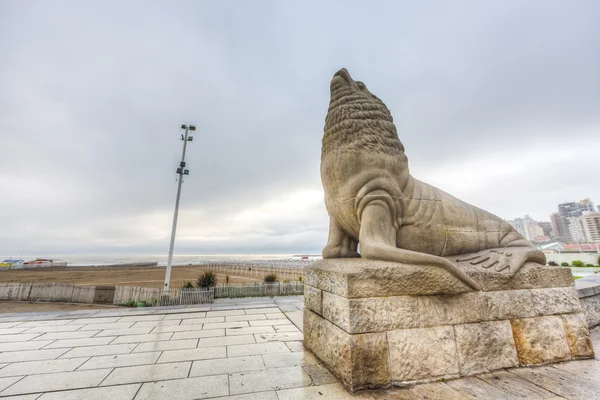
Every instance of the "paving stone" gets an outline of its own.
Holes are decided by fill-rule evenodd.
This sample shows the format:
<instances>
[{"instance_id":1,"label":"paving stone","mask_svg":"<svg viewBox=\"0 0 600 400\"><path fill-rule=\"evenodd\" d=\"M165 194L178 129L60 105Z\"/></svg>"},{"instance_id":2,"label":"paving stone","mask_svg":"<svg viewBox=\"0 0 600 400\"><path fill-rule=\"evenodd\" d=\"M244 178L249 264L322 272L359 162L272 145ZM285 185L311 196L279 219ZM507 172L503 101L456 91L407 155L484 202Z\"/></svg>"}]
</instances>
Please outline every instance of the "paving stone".
<instances>
[{"instance_id":1,"label":"paving stone","mask_svg":"<svg viewBox=\"0 0 600 400\"><path fill-rule=\"evenodd\" d=\"M30 331L33 329L40 329L38 328L8 328L6 329L0 329L0 335L11 335L21 333L27 331L27 333L37 333L34 331Z\"/></svg>"},{"instance_id":2,"label":"paving stone","mask_svg":"<svg viewBox=\"0 0 600 400\"><path fill-rule=\"evenodd\" d=\"M157 360L161 353L162 352L149 352L145 353L126 354L99 356L92 357L86 362L77 369L82 370L109 368L131 366L139 365L154 364Z\"/></svg>"},{"instance_id":3,"label":"paving stone","mask_svg":"<svg viewBox=\"0 0 600 400\"><path fill-rule=\"evenodd\" d=\"M542 367L528 368L519 368L511 369L509 372L517 376L543 388L551 392L564 397L570 400L585 400L594 399L600 397L600 385L591 383L585 379L581 378L576 375L547 366Z\"/></svg>"},{"instance_id":4,"label":"paving stone","mask_svg":"<svg viewBox=\"0 0 600 400\"><path fill-rule=\"evenodd\" d=\"M180 361L185 361L200 360L218 358L226 358L227 356L226 347L208 347L206 348L176 350L164 351L157 362L160 363L164 363Z\"/></svg>"},{"instance_id":5,"label":"paving stone","mask_svg":"<svg viewBox=\"0 0 600 400\"><path fill-rule=\"evenodd\" d=\"M196 330L192 331L178 332L173 333L171 340L189 339L194 338L198 339L199 338L203 338L220 337L225 336L225 329L213 329L215 330L200 331Z\"/></svg>"},{"instance_id":6,"label":"paving stone","mask_svg":"<svg viewBox=\"0 0 600 400\"><path fill-rule=\"evenodd\" d=\"M296 388L292 389L278 390L277 395L279 400L311 400L315 399L340 400L374 400L370 393L362 392L353 394L348 392L340 383L319 386L315 386Z\"/></svg>"},{"instance_id":7,"label":"paving stone","mask_svg":"<svg viewBox=\"0 0 600 400\"><path fill-rule=\"evenodd\" d=\"M264 354L262 357L267 368L276 368L294 366L302 366L316 364L317 362L315 358L311 353L302 351L304 352L281 353L269 354Z\"/></svg>"},{"instance_id":8,"label":"paving stone","mask_svg":"<svg viewBox=\"0 0 600 400\"><path fill-rule=\"evenodd\" d=\"M445 383L433 383L429 384L418 385L410 389L410 392L418 396L419 400L423 399L432 400L465 400L464 396L449 386ZM377 397L376 399L378 400L381 398ZM486 398L483 400L491 400ZM500 400L499 398L494 400Z\"/></svg>"},{"instance_id":9,"label":"paving stone","mask_svg":"<svg viewBox=\"0 0 600 400\"><path fill-rule=\"evenodd\" d=\"M174 334L170 332L165 333L153 334L134 335L120 336L115 339L111 344L134 343L145 342L160 341L169 340Z\"/></svg>"},{"instance_id":10,"label":"paving stone","mask_svg":"<svg viewBox=\"0 0 600 400\"><path fill-rule=\"evenodd\" d=\"M538 399L546 399L554 396L554 394L517 376L506 371L496 371L489 374L480 375L477 377L517 398L529 399L533 400Z\"/></svg>"},{"instance_id":11,"label":"paving stone","mask_svg":"<svg viewBox=\"0 0 600 400\"><path fill-rule=\"evenodd\" d=\"M284 332L282 333L267 333L255 334L255 338L257 343L265 342L282 341L294 341L303 340L303 334L296 332Z\"/></svg>"},{"instance_id":12,"label":"paving stone","mask_svg":"<svg viewBox=\"0 0 600 400\"><path fill-rule=\"evenodd\" d=\"M488 372L499 369L513 367L518 365L517 353L515 347L512 330L509 321L490 321L477 323L458 325L454 326L455 336L459 365L460 375L469 375Z\"/></svg>"},{"instance_id":13,"label":"paving stone","mask_svg":"<svg viewBox=\"0 0 600 400\"><path fill-rule=\"evenodd\" d=\"M292 352L302 352L306 351L303 341L286 341L288 342L284 342Z\"/></svg>"},{"instance_id":14,"label":"paving stone","mask_svg":"<svg viewBox=\"0 0 600 400\"><path fill-rule=\"evenodd\" d=\"M6 363L19 362L29 361L48 360L55 359L59 357L68 351L68 349L39 349L41 350L20 351L10 352L6 352L0 353L0 362Z\"/></svg>"},{"instance_id":15,"label":"paving stone","mask_svg":"<svg viewBox=\"0 0 600 400\"><path fill-rule=\"evenodd\" d=\"M56 340L75 339L90 338L99 333L101 331L75 331L71 332L56 332L46 333L32 340Z\"/></svg>"},{"instance_id":16,"label":"paving stone","mask_svg":"<svg viewBox=\"0 0 600 400\"><path fill-rule=\"evenodd\" d=\"M250 326L278 326L291 325L293 326L291 322L286 318L282 319L265 320L259 321L250 321Z\"/></svg>"},{"instance_id":17,"label":"paving stone","mask_svg":"<svg viewBox=\"0 0 600 400\"><path fill-rule=\"evenodd\" d=\"M252 344L256 343L255 339L253 335L242 335L238 336L226 336L210 338L200 338L197 346L198 348L209 347L228 346L232 345L247 344Z\"/></svg>"},{"instance_id":18,"label":"paving stone","mask_svg":"<svg viewBox=\"0 0 600 400\"><path fill-rule=\"evenodd\" d=\"M37 393L35 394L20 395L14 396L3 397L2 400L35 400L39 398L42 394L40 393Z\"/></svg>"},{"instance_id":19,"label":"paving stone","mask_svg":"<svg viewBox=\"0 0 600 400\"><path fill-rule=\"evenodd\" d=\"M75 320L73 320L72 324L82 325L89 324L97 324L114 323L118 321L121 317L99 317L97 318L79 318Z\"/></svg>"},{"instance_id":20,"label":"paving stone","mask_svg":"<svg viewBox=\"0 0 600 400\"><path fill-rule=\"evenodd\" d=\"M286 318L286 316L284 313L280 312L279 313L275 313L265 314L265 315L267 319L279 319Z\"/></svg>"},{"instance_id":21,"label":"paving stone","mask_svg":"<svg viewBox=\"0 0 600 400\"><path fill-rule=\"evenodd\" d=\"M107 345L117 338L113 336L114 337L85 338L87 339L74 339L58 340L53 342L45 347L46 349L51 348L81 347L88 346Z\"/></svg>"},{"instance_id":22,"label":"paving stone","mask_svg":"<svg viewBox=\"0 0 600 400\"><path fill-rule=\"evenodd\" d=\"M45 326L41 326L30 328L25 328L28 330L24 333L39 333L62 332L71 332L81 330L86 325L76 325L70 324L72 325L67 325ZM15 329L17 328L12 328ZM18 328L21 329L23 328Z\"/></svg>"},{"instance_id":23,"label":"paving stone","mask_svg":"<svg viewBox=\"0 0 600 400\"><path fill-rule=\"evenodd\" d=\"M99 369L101 370L78 371L27 376L2 392L1 395L12 395L63 390L75 389L98 386L102 381L111 371L111 369Z\"/></svg>"},{"instance_id":24,"label":"paving stone","mask_svg":"<svg viewBox=\"0 0 600 400\"><path fill-rule=\"evenodd\" d=\"M465 377L460 379L454 380L447 382L447 385L451 387L458 392L470 399L518 399L501 389L491 385L484 381L473 377Z\"/></svg>"},{"instance_id":25,"label":"paving stone","mask_svg":"<svg viewBox=\"0 0 600 400\"><path fill-rule=\"evenodd\" d=\"M0 322L0 329L6 329L15 327L21 323L22 322Z\"/></svg>"},{"instance_id":26,"label":"paving stone","mask_svg":"<svg viewBox=\"0 0 600 400\"><path fill-rule=\"evenodd\" d=\"M247 315L260 314L278 313L281 312L279 308L275 307L271 307L267 308L264 308L246 309L245 312Z\"/></svg>"},{"instance_id":27,"label":"paving stone","mask_svg":"<svg viewBox=\"0 0 600 400\"><path fill-rule=\"evenodd\" d=\"M106 345L104 346L91 346L77 347L69 350L59 358L64 358L85 357L106 355L125 354L130 353L138 344L132 344ZM66 349L60 349L63 350L68 350Z\"/></svg>"},{"instance_id":28,"label":"paving stone","mask_svg":"<svg viewBox=\"0 0 600 400\"><path fill-rule=\"evenodd\" d=\"M291 324L292 325L281 325L273 326L273 327L277 334L278 333L285 333L294 332L301 333L300 331L295 325Z\"/></svg>"},{"instance_id":29,"label":"paving stone","mask_svg":"<svg viewBox=\"0 0 600 400\"><path fill-rule=\"evenodd\" d=\"M293 312L290 312L286 313L286 317L301 331L303 331L303 312L301 311L297 311Z\"/></svg>"},{"instance_id":30,"label":"paving stone","mask_svg":"<svg viewBox=\"0 0 600 400\"><path fill-rule=\"evenodd\" d=\"M170 314L165 316L164 320L177 320L188 319L201 318L205 318L206 316L206 312L194 312L192 313L180 313Z\"/></svg>"},{"instance_id":31,"label":"paving stone","mask_svg":"<svg viewBox=\"0 0 600 400\"><path fill-rule=\"evenodd\" d=\"M134 323L132 322L119 322L115 323L104 323L90 324L82 326L79 330L83 331L94 330L107 330L126 329L131 328ZM67 325L63 327L69 327L73 325Z\"/></svg>"},{"instance_id":32,"label":"paving stone","mask_svg":"<svg viewBox=\"0 0 600 400\"><path fill-rule=\"evenodd\" d=\"M75 358L73 359L43 360L39 361L34 361L18 362L12 363L6 367L0 369L0 377L30 375L73 371L76 369L88 359L86 358Z\"/></svg>"},{"instance_id":33,"label":"paving stone","mask_svg":"<svg viewBox=\"0 0 600 400\"><path fill-rule=\"evenodd\" d=\"M26 350L30 350L39 349L48 345L54 341L30 341L28 342L20 342L0 343L0 352L5 352Z\"/></svg>"},{"instance_id":34,"label":"paving stone","mask_svg":"<svg viewBox=\"0 0 600 400\"><path fill-rule=\"evenodd\" d=\"M202 330L203 325L201 324L197 324L193 325L183 325L161 326L157 326L152 329L151 333L177 332L195 331L199 331Z\"/></svg>"},{"instance_id":35,"label":"paving stone","mask_svg":"<svg viewBox=\"0 0 600 400\"><path fill-rule=\"evenodd\" d=\"M244 357L237 357L221 358L208 360L194 361L191 369L190 376L202 376L213 375L256 370L266 369L265 364L260 356L246 356Z\"/></svg>"},{"instance_id":36,"label":"paving stone","mask_svg":"<svg viewBox=\"0 0 600 400\"><path fill-rule=\"evenodd\" d=\"M568 372L577 376L581 379L587 380L588 382L593 383L600 384L600 362L594 359L590 360L584 360L553 364L552 367L564 371Z\"/></svg>"},{"instance_id":37,"label":"paving stone","mask_svg":"<svg viewBox=\"0 0 600 400\"><path fill-rule=\"evenodd\" d=\"M263 314L255 314L251 315L247 315L229 316L225 317L226 318L226 322L247 321L265 320L268 318Z\"/></svg>"},{"instance_id":38,"label":"paving stone","mask_svg":"<svg viewBox=\"0 0 600 400\"><path fill-rule=\"evenodd\" d=\"M563 361L571 359L571 354L565 334L564 324L561 316L545 316L539 317L510 320L514 336L514 340L519 360L521 365L532 365Z\"/></svg>"},{"instance_id":39,"label":"paving stone","mask_svg":"<svg viewBox=\"0 0 600 400\"><path fill-rule=\"evenodd\" d=\"M0 343L21 342L23 342L31 340L42 335L41 333L34 333L32 334L25 334L5 335L1 335L0 338Z\"/></svg>"},{"instance_id":40,"label":"paving stone","mask_svg":"<svg viewBox=\"0 0 600 400\"><path fill-rule=\"evenodd\" d=\"M261 392L246 394L227 396L218 398L218 400L258 400L256 399L265 400L279 400L275 391L264 391L266 392Z\"/></svg>"},{"instance_id":41,"label":"paving stone","mask_svg":"<svg viewBox=\"0 0 600 400\"><path fill-rule=\"evenodd\" d=\"M188 319L182 320L180 325L193 325L215 323L221 323L225 322L225 317L223 316L219 316L217 317L204 318Z\"/></svg>"},{"instance_id":42,"label":"paving stone","mask_svg":"<svg viewBox=\"0 0 600 400\"><path fill-rule=\"evenodd\" d=\"M113 400L132 400L142 384L133 384L131 385L125 385L99 388L81 389L48 393L43 394L38 400L104 400L108 399Z\"/></svg>"},{"instance_id":43,"label":"paving stone","mask_svg":"<svg viewBox=\"0 0 600 400\"><path fill-rule=\"evenodd\" d=\"M265 333L276 333L272 326L264 326L262 327L257 327L235 328L229 328L225 331L227 336L242 335L254 334Z\"/></svg>"},{"instance_id":44,"label":"paving stone","mask_svg":"<svg viewBox=\"0 0 600 400\"><path fill-rule=\"evenodd\" d=\"M187 339L185 340L178 340L162 341L141 343L134 349L133 353L144 352L159 351L168 350L191 349L196 348L198 343L198 339Z\"/></svg>"},{"instance_id":45,"label":"paving stone","mask_svg":"<svg viewBox=\"0 0 600 400\"><path fill-rule=\"evenodd\" d=\"M152 328L154 329L158 327L176 326L180 325L180 324L182 320L178 319L176 320L169 320L149 321L135 322L132 327L133 328Z\"/></svg>"},{"instance_id":46,"label":"paving stone","mask_svg":"<svg viewBox=\"0 0 600 400\"><path fill-rule=\"evenodd\" d=\"M390 371L392 381L402 382L442 377L458 376L459 370L453 326L439 326L441 327L396 330L387 332L390 362Z\"/></svg>"},{"instance_id":47,"label":"paving stone","mask_svg":"<svg viewBox=\"0 0 600 400\"><path fill-rule=\"evenodd\" d=\"M165 318L165 314L159 314L157 315L151 315L131 316L127 316L123 317L118 321L121 322L129 322L150 321L154 321L161 320Z\"/></svg>"},{"instance_id":48,"label":"paving stone","mask_svg":"<svg viewBox=\"0 0 600 400\"><path fill-rule=\"evenodd\" d=\"M187 378L191 366L191 362L181 362L177 363L159 364L138 366L115 368L106 379L102 382L101 386L107 386L131 383L150 382L171 379Z\"/></svg>"},{"instance_id":49,"label":"paving stone","mask_svg":"<svg viewBox=\"0 0 600 400\"><path fill-rule=\"evenodd\" d=\"M252 355L259 355L273 353L289 353L290 351L288 347L284 343L280 342L274 342L270 343L265 343L251 344L237 345L227 346L227 355L230 357L236 357Z\"/></svg>"},{"instance_id":50,"label":"paving stone","mask_svg":"<svg viewBox=\"0 0 600 400\"><path fill-rule=\"evenodd\" d=\"M141 335L148 334L152 331L153 327L147 327L143 328L135 328L117 329L113 329L103 330L94 337L113 336L120 336L137 335Z\"/></svg>"},{"instance_id":51,"label":"paving stone","mask_svg":"<svg viewBox=\"0 0 600 400\"><path fill-rule=\"evenodd\" d=\"M257 392L271 390L278 390L297 387L309 386L312 382L310 378L301 367L286 367L260 371L254 371L239 373L233 373L229 375L230 394L239 394Z\"/></svg>"},{"instance_id":52,"label":"paving stone","mask_svg":"<svg viewBox=\"0 0 600 400\"><path fill-rule=\"evenodd\" d=\"M0 378L0 392L12 385L16 382L23 378L22 376L17 376L13 377L4 377Z\"/></svg>"},{"instance_id":53,"label":"paving stone","mask_svg":"<svg viewBox=\"0 0 600 400\"><path fill-rule=\"evenodd\" d=\"M142 400L147 399L152 400L156 399L167 400L191 400L196 399L211 398L219 396L225 396L229 393L227 375L215 375L196 378L190 378L183 380L177 380L163 381L144 383L135 400Z\"/></svg>"},{"instance_id":54,"label":"paving stone","mask_svg":"<svg viewBox=\"0 0 600 400\"><path fill-rule=\"evenodd\" d=\"M247 313L242 309L236 309L234 310L230 310L214 311L210 311L206 313L206 318L213 317L220 317L231 316L240 315L244 315Z\"/></svg>"},{"instance_id":55,"label":"paving stone","mask_svg":"<svg viewBox=\"0 0 600 400\"><path fill-rule=\"evenodd\" d=\"M24 322L18 325L20 327L33 327L46 326L65 325L73 322L75 320L71 319L67 319L63 320L46 320L30 321ZM77 323L79 324L77 325L81 324L83 323Z\"/></svg>"},{"instance_id":56,"label":"paving stone","mask_svg":"<svg viewBox=\"0 0 600 400\"><path fill-rule=\"evenodd\" d=\"M327 370L327 368L317 364L309 365L303 367L305 371L310 377L316 386L334 383L338 382L337 378Z\"/></svg>"}]
</instances>

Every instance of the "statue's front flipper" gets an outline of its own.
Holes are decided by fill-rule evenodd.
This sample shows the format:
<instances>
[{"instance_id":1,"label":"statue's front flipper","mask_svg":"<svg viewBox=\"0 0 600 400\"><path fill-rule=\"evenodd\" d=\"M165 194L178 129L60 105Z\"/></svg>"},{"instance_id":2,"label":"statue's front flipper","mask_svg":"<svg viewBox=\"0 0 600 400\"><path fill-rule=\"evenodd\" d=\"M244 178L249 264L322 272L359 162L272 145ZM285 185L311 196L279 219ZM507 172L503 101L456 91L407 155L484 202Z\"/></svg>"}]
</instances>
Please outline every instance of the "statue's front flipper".
<instances>
[{"instance_id":1,"label":"statue's front flipper","mask_svg":"<svg viewBox=\"0 0 600 400\"><path fill-rule=\"evenodd\" d=\"M322 255L324 259L333 258L343 258L360 257L360 255L357 251L358 245L357 241L351 237L330 217L329 235L327 244L323 250Z\"/></svg>"},{"instance_id":2,"label":"statue's front flipper","mask_svg":"<svg viewBox=\"0 0 600 400\"><path fill-rule=\"evenodd\" d=\"M396 247L396 232L393 221L393 214L389 208L388 203L380 199L376 199L369 202L364 208L360 217L360 230L359 239L361 250L361 257L368 259L374 259L408 264L427 265L442 268L462 281L474 289L480 290L480 286L471 278L450 261L444 258L428 254L402 249Z\"/></svg>"},{"instance_id":3,"label":"statue's front flipper","mask_svg":"<svg viewBox=\"0 0 600 400\"><path fill-rule=\"evenodd\" d=\"M507 247L484 250L476 253L464 254L446 257L449 260L460 266L465 266L461 269L475 269L483 271L501 273L512 275L519 271L526 262L534 262L545 265L546 261L544 253L530 246L521 246L517 247Z\"/></svg>"}]
</instances>

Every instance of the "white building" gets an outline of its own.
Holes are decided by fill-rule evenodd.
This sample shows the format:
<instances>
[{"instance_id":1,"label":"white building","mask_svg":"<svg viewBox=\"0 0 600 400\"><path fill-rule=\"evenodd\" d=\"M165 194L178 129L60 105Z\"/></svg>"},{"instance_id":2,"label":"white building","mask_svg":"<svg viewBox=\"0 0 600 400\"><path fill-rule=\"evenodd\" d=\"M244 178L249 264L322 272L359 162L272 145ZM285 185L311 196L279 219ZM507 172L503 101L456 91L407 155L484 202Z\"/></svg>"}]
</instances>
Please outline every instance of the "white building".
<instances>
[{"instance_id":1,"label":"white building","mask_svg":"<svg viewBox=\"0 0 600 400\"><path fill-rule=\"evenodd\" d=\"M516 218L513 220L506 221L513 226L516 230L528 240L533 241L539 236L544 236L543 230L536 221L532 219L529 215L526 215L522 218Z\"/></svg>"},{"instance_id":2,"label":"white building","mask_svg":"<svg viewBox=\"0 0 600 400\"><path fill-rule=\"evenodd\" d=\"M585 211L581 216L570 219L569 229L573 240L579 243L600 243L600 212Z\"/></svg>"}]
</instances>

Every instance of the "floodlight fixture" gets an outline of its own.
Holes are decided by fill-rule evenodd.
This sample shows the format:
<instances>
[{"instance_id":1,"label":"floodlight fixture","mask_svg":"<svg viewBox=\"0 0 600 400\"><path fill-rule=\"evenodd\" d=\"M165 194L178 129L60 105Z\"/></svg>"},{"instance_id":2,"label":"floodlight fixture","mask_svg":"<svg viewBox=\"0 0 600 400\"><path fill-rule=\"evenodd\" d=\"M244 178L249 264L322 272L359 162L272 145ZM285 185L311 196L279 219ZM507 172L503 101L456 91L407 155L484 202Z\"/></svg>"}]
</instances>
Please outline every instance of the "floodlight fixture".
<instances>
[{"instance_id":1,"label":"floodlight fixture","mask_svg":"<svg viewBox=\"0 0 600 400\"><path fill-rule=\"evenodd\" d=\"M181 129L187 129L188 128L187 125L183 124L181 125Z\"/></svg>"},{"instance_id":2,"label":"floodlight fixture","mask_svg":"<svg viewBox=\"0 0 600 400\"><path fill-rule=\"evenodd\" d=\"M196 129L195 125L189 125L189 130L191 131L195 131Z\"/></svg>"}]
</instances>

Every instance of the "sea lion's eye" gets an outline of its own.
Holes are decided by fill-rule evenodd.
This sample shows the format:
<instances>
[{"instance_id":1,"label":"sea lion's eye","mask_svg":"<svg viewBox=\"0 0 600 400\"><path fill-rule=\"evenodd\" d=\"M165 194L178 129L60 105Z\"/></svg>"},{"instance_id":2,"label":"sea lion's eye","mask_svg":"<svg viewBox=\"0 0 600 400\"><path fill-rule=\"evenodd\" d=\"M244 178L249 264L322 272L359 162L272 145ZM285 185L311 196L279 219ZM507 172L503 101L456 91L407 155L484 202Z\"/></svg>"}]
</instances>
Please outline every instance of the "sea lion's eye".
<instances>
[{"instance_id":1,"label":"sea lion's eye","mask_svg":"<svg viewBox=\"0 0 600 400\"><path fill-rule=\"evenodd\" d=\"M366 88L364 84L361 82L357 82L357 86L360 90L364 90Z\"/></svg>"}]
</instances>

